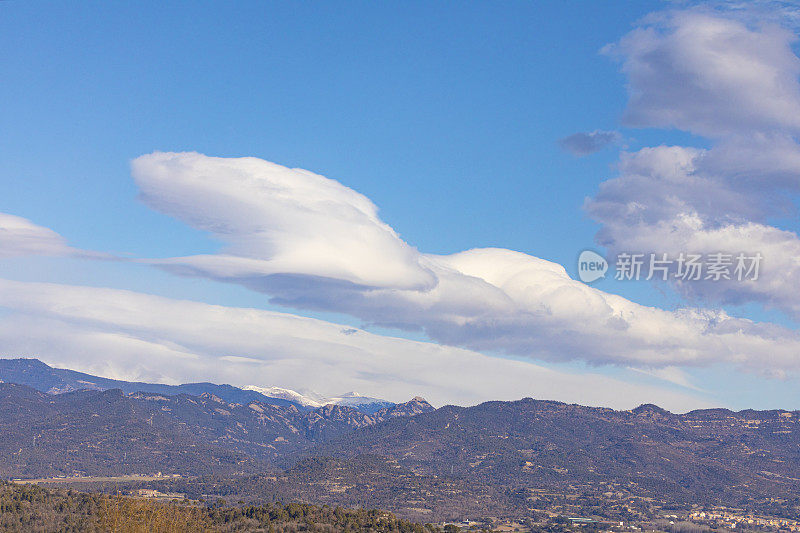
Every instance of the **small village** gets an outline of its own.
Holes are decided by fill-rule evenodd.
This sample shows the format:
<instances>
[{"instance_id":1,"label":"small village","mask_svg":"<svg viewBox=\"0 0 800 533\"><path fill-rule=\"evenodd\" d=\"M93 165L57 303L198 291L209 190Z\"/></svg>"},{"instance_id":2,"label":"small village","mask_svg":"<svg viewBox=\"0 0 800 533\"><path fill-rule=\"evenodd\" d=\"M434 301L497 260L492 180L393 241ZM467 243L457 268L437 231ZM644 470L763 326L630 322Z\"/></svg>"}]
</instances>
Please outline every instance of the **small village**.
<instances>
[{"instance_id":1,"label":"small village","mask_svg":"<svg viewBox=\"0 0 800 533\"><path fill-rule=\"evenodd\" d=\"M796 532L800 531L800 520L772 517L765 517L730 509L705 511L705 510L691 512L688 517L691 521L709 525L713 527L722 527L739 530L746 529L765 529Z\"/></svg>"}]
</instances>

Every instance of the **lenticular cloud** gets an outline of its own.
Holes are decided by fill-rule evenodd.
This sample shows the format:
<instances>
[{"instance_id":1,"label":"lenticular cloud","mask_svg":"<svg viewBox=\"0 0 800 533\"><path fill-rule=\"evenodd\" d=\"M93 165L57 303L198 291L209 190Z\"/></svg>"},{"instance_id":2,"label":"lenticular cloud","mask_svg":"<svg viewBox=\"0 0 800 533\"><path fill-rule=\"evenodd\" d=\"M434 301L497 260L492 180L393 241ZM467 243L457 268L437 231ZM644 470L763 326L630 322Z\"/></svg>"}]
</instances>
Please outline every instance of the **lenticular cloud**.
<instances>
[{"instance_id":1,"label":"lenticular cloud","mask_svg":"<svg viewBox=\"0 0 800 533\"><path fill-rule=\"evenodd\" d=\"M292 274L331 280L354 286L399 289L421 289L431 287L435 280L432 274L420 265L418 253L400 239L392 229L378 218L376 206L365 197L333 180L301 169L291 169L256 158L224 159L193 153L176 154L154 153L133 161L133 175L146 203L193 226L211 233L226 244L223 254L176 259L163 264L184 271L197 271L222 279L259 278L277 274Z\"/></svg>"},{"instance_id":2,"label":"lenticular cloud","mask_svg":"<svg viewBox=\"0 0 800 533\"><path fill-rule=\"evenodd\" d=\"M56 256L69 255L79 252L68 246L64 238L50 229L35 224L29 220L15 215L0 213L0 258L29 255L35 255Z\"/></svg>"},{"instance_id":3,"label":"lenticular cloud","mask_svg":"<svg viewBox=\"0 0 800 533\"><path fill-rule=\"evenodd\" d=\"M507 249L474 249L446 256L421 253L406 243L378 217L376 207L367 198L336 181L303 170L291 169L254 158L226 159L191 153L153 153L134 160L132 172L145 200L152 207L206 231L224 244L219 254L152 260L159 267L183 274L236 283L269 295L271 301L295 307L348 313L368 323L422 331L437 342L484 351L551 360L583 359L590 362L648 366L690 365L727 361L758 371L795 368L800 350L800 338L790 331L728 316L723 311L691 310L668 311L640 305L573 280L561 265Z\"/></svg>"}]
</instances>

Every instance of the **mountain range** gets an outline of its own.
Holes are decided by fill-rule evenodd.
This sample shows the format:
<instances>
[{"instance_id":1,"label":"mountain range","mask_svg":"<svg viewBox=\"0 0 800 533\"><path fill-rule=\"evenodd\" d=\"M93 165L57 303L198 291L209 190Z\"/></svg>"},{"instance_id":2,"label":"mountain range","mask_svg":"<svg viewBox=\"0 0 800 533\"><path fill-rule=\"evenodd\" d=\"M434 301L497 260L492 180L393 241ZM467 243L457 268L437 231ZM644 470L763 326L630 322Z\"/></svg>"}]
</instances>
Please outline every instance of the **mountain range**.
<instances>
[{"instance_id":1,"label":"mountain range","mask_svg":"<svg viewBox=\"0 0 800 533\"><path fill-rule=\"evenodd\" d=\"M276 399L284 399L300 405L304 407L315 409L330 404L352 407L366 413L373 413L381 409L394 405L393 402L364 396L356 392L349 392L337 397L324 397L312 391L302 393L289 389L278 387L263 387L250 385L243 388L246 390L251 390L260 393L269 398Z\"/></svg>"},{"instance_id":2,"label":"mountain range","mask_svg":"<svg viewBox=\"0 0 800 533\"><path fill-rule=\"evenodd\" d=\"M94 376L55 370L33 361L5 363L0 386L0 477L32 477L74 474L109 475L163 471L182 475L180 491L202 494L233 494L247 500L288 497L333 504L380 506L407 516L457 516L472 513L526 512L535 508L565 508L579 500L585 508L612 510L621 518L636 505L670 508L695 505L724 505L751 508L780 505L784 513L800 513L800 411L705 409L677 415L648 403L628 412L527 398L511 402L489 402L470 407L446 406L436 409L419 397L367 413L346 405L304 406L284 398L270 398L256 391L209 384L192 384L206 389L198 394L185 393L187 384L159 390L136 390L141 384L122 382L114 389L96 390L110 383ZM72 388L86 383L90 389L58 393L66 384Z\"/></svg>"},{"instance_id":3,"label":"mountain range","mask_svg":"<svg viewBox=\"0 0 800 533\"><path fill-rule=\"evenodd\" d=\"M705 409L677 415L653 405L643 405L628 412L525 398L514 402L489 402L471 407L447 406L414 418L392 420L323 442L314 451L316 455L345 458L367 453L395 457L399 465L424 474L470 479L515 490L580 488L598 494L622 488L639 496L679 501L743 504L751 499L782 497L800 498L800 411L772 411Z\"/></svg>"},{"instance_id":4,"label":"mountain range","mask_svg":"<svg viewBox=\"0 0 800 533\"><path fill-rule=\"evenodd\" d=\"M277 387L248 386L241 388L226 384L220 385L206 382L175 385L123 381L95 376L67 369L54 368L37 359L15 358L17 359L0 359L0 381L26 385L42 392L55 394L87 389L100 390L119 389L125 393L138 392L148 392L171 395L186 394L193 395L212 394L228 402L245 403L252 401L284 406L293 405L301 410L315 409L329 404L349 406L363 412L371 414L384 408L393 406L394 402L362 396L354 391L337 397L326 398L312 392L304 394L288 389Z\"/></svg>"},{"instance_id":5,"label":"mountain range","mask_svg":"<svg viewBox=\"0 0 800 533\"><path fill-rule=\"evenodd\" d=\"M314 410L300 411L293 405L278 405L253 400L244 404L230 403L210 393L193 396L182 394L172 396L149 392L123 393L120 389L98 390L87 389L57 394L46 394L25 385L3 382L0 386L0 476L14 476L103 475L145 473L167 471L188 475L255 472L267 470L284 463L286 458L334 437L399 416L406 416L434 410L427 402L419 398L368 414L349 407L330 404Z\"/></svg>"}]
</instances>

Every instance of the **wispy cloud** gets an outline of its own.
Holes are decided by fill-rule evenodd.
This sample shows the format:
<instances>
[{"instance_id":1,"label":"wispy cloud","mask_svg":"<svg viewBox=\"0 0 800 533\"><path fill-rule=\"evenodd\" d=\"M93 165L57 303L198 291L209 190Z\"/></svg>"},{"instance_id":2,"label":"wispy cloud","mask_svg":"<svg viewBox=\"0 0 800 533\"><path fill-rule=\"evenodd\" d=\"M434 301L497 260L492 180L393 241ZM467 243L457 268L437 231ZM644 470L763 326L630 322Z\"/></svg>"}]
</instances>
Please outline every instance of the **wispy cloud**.
<instances>
[{"instance_id":1,"label":"wispy cloud","mask_svg":"<svg viewBox=\"0 0 800 533\"><path fill-rule=\"evenodd\" d=\"M32 255L56 256L71 255L77 251L69 247L63 237L49 229L35 224L28 219L0 212L0 257L8 257Z\"/></svg>"},{"instance_id":2,"label":"wispy cloud","mask_svg":"<svg viewBox=\"0 0 800 533\"><path fill-rule=\"evenodd\" d=\"M690 378L684 370L674 367L668 367L653 369L636 368L630 367L630 370L647 375L693 390L700 392L706 392L692 383Z\"/></svg>"},{"instance_id":3,"label":"wispy cloud","mask_svg":"<svg viewBox=\"0 0 800 533\"><path fill-rule=\"evenodd\" d=\"M110 255L105 253L83 250L69 246L63 237L51 229L38 225L27 219L6 213L0 213L0 258L27 256L67 256L97 259L112 259Z\"/></svg>"},{"instance_id":4,"label":"wispy cloud","mask_svg":"<svg viewBox=\"0 0 800 533\"><path fill-rule=\"evenodd\" d=\"M42 357L46 362L111 377L171 382L206 381L262 386L278 385L295 389L310 388L329 396L349 390L402 402L419 393L438 406L447 403L469 404L498 399L512 400L528 396L627 409L653 400L677 412L710 405L702 395L631 383L597 374L560 372L529 363L490 357L468 350L362 332L347 334L354 328L284 313L204 304L120 290L0 280L0 307L9 311L0 322L0 345L7 357L16 354Z\"/></svg>"}]
</instances>

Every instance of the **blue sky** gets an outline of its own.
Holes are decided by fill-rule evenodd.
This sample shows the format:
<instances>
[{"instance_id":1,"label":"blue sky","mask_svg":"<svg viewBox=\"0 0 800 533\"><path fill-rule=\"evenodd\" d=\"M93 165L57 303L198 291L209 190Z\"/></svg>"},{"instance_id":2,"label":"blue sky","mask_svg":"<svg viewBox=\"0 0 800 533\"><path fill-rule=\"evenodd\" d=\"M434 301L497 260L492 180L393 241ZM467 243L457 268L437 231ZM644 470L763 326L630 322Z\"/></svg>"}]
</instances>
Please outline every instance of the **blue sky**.
<instances>
[{"instance_id":1,"label":"blue sky","mask_svg":"<svg viewBox=\"0 0 800 533\"><path fill-rule=\"evenodd\" d=\"M58 233L72 246L141 260L218 253L221 244L207 233L137 199L140 188L131 177L131 160L154 151L192 152L221 157L251 156L324 175L369 198L380 210L379 215L406 243L427 254L449 254L480 247L507 248L560 264L574 277L577 254L585 248L600 249L594 235L606 222L588 215L583 203L597 195L600 184L617 176L620 153L663 144L708 148L717 140L691 126L651 124L636 128L624 122L629 82L618 61L599 51L641 25L644 15L671 8L662 2L395 3L136 2L126 3L7 2L0 5L0 48L7 51L0 63L0 189L0 212L18 216ZM268 303L265 293L207 276L186 277L136 262L0 254L0 277L11 280L115 288L227 306L280 310L423 341L430 335L385 324L370 326L371 316L320 304L279 306ZM753 373L742 379L737 367L718 359L684 370L697 390L628 370L631 361L609 363L608 359L565 361L535 355L533 363L568 373L597 375L692 395L697 404L800 408L794 377L775 379ZM698 296L702 304L795 331L795 317L778 303L706 292ZM603 280L595 287L641 304L671 310L693 302L668 287ZM571 134L596 130L620 131L620 142L583 158L560 149L557 141ZM82 369L148 375L146 369L92 357ZM452 344L524 362L531 356L455 340ZM78 349L67 356L50 347L42 356L57 364L79 364ZM780 219L779 228L795 231L795 215ZM200 375L164 372L158 379L181 379ZM727 387L735 375L741 395ZM257 383L303 387L299 377L294 383Z\"/></svg>"},{"instance_id":2,"label":"blue sky","mask_svg":"<svg viewBox=\"0 0 800 533\"><path fill-rule=\"evenodd\" d=\"M422 3L380 7L368 2L321 6L242 2L235 8L215 3L39 4L35 2L4 5L2 36L4 49L15 51L3 62L4 102L2 147L7 176L3 207L59 229L74 244L88 248L118 249L139 254L176 254L176 244L198 236L131 202L137 191L129 177L128 160L153 150L192 150L226 156L252 155L336 177L379 204L383 218L419 248L443 254L482 244L548 253L555 260L572 259L577 244L591 238L593 227L579 211L584 198L609 171L613 153L579 161L553 148L557 139L584 129L614 129L626 100L622 79L614 63L597 55L600 48L628 30L633 20L653 9L640 3L597 5L591 15L582 4L564 12L554 4L515 3L503 10L481 3L468 6ZM104 225L69 214L90 210ZM176 232L154 240L148 233L154 230ZM186 251L204 243L196 239Z\"/></svg>"},{"instance_id":3,"label":"blue sky","mask_svg":"<svg viewBox=\"0 0 800 533\"><path fill-rule=\"evenodd\" d=\"M625 103L624 79L614 62L599 55L600 48L626 32L637 19L661 6L658 2L556 5L519 2L501 11L486 3L464 6L411 3L392 8L365 2L326 7L242 2L235 9L211 3L142 3L112 6L97 2L75 6L31 3L4 5L2 36L4 49L16 51L3 63L1 95L5 102L0 147L5 169L2 209L57 229L76 246L151 257L215 250L216 245L202 234L136 203L137 189L130 179L129 160L154 150L194 151L223 156L254 156L335 177L375 201L383 218L416 247L433 253L448 253L479 246L497 246L528 252L570 266L598 228L581 210L584 199L613 172L616 154L612 149L581 160L557 149L556 140L577 131L616 128ZM658 136L661 143L682 135L670 132ZM634 131L630 142L649 135Z\"/></svg>"}]
</instances>

